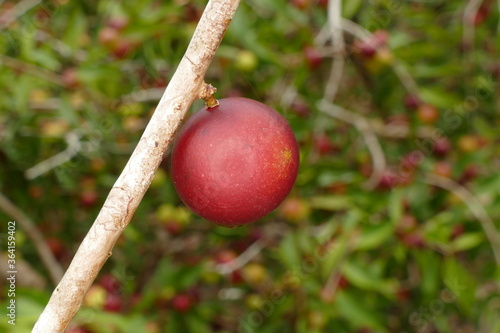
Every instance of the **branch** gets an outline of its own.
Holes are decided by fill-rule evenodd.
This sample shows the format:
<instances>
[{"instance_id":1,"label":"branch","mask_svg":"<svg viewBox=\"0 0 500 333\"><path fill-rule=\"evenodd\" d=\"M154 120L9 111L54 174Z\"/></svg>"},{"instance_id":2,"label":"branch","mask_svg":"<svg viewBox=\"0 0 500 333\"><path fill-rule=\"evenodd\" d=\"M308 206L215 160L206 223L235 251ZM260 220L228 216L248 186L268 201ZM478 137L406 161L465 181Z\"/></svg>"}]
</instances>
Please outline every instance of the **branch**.
<instances>
[{"instance_id":1,"label":"branch","mask_svg":"<svg viewBox=\"0 0 500 333\"><path fill-rule=\"evenodd\" d=\"M221 274L229 274L241 268L246 265L249 261L257 255L264 249L268 242L267 240L260 238L251 245L242 253L237 257L230 261L226 263L220 264L215 267L216 271Z\"/></svg>"},{"instance_id":2,"label":"branch","mask_svg":"<svg viewBox=\"0 0 500 333\"><path fill-rule=\"evenodd\" d=\"M497 266L500 266L500 235L495 226L494 222L491 218L482 204L468 189L452 180L444 177L431 174L427 174L424 181L428 184L439 187L451 192L459 198L465 203L472 213L480 223L491 245Z\"/></svg>"},{"instance_id":3,"label":"branch","mask_svg":"<svg viewBox=\"0 0 500 333\"><path fill-rule=\"evenodd\" d=\"M4 29L23 15L28 11L38 5L41 1L42 0L25 0L20 2L12 9L12 13L8 15L5 16L5 20L0 21L0 31Z\"/></svg>"},{"instance_id":4,"label":"branch","mask_svg":"<svg viewBox=\"0 0 500 333\"><path fill-rule=\"evenodd\" d=\"M38 229L35 224L30 218L6 197L0 192L0 209L10 216L18 223L35 246L39 255L40 255L42 262L49 273L52 281L55 285L60 281L63 275L63 270L53 255L41 232Z\"/></svg>"},{"instance_id":5,"label":"branch","mask_svg":"<svg viewBox=\"0 0 500 333\"><path fill-rule=\"evenodd\" d=\"M331 0L328 5L328 24L331 36L333 48L333 61L330 76L327 82L324 97L328 101L333 102L337 93L341 81L345 63L344 56L344 51L345 47L342 29L342 0Z\"/></svg>"},{"instance_id":6,"label":"branch","mask_svg":"<svg viewBox=\"0 0 500 333\"><path fill-rule=\"evenodd\" d=\"M157 169L185 114L203 87L203 79L230 22L239 4L239 0L210 0L202 16L186 52L169 84L139 142L123 171L114 185L94 223L81 244L67 271L52 295L46 307L34 327L32 333L59 333L64 331L82 303L84 296L109 256L111 256L113 246L131 219L152 180Z\"/></svg>"},{"instance_id":7,"label":"branch","mask_svg":"<svg viewBox=\"0 0 500 333\"><path fill-rule=\"evenodd\" d=\"M30 180L34 179L41 175L62 164L70 160L81 150L81 145L80 138L76 131L71 131L65 135L65 139L67 144L67 148L63 151L41 162L36 165L25 171L25 177Z\"/></svg>"},{"instance_id":8,"label":"branch","mask_svg":"<svg viewBox=\"0 0 500 333\"><path fill-rule=\"evenodd\" d=\"M464 11L462 20L463 30L463 38L462 42L464 47L469 47L474 48L474 41L475 27L474 22L483 0L470 0L467 4Z\"/></svg>"},{"instance_id":9,"label":"branch","mask_svg":"<svg viewBox=\"0 0 500 333\"><path fill-rule=\"evenodd\" d=\"M60 75L55 74L50 71L32 64L28 63L0 54L0 65L4 65L13 69L38 77L42 79L53 83L60 86L64 86L64 83Z\"/></svg>"},{"instance_id":10,"label":"branch","mask_svg":"<svg viewBox=\"0 0 500 333\"><path fill-rule=\"evenodd\" d=\"M318 103L318 109L323 112L331 116L342 120L355 126L363 137L366 145L372 156L373 171L370 177L365 184L369 189L373 189L378 185L383 172L386 168L386 159L382 148L368 121L363 117L357 114L344 109L341 107L323 100Z\"/></svg>"},{"instance_id":11,"label":"branch","mask_svg":"<svg viewBox=\"0 0 500 333\"><path fill-rule=\"evenodd\" d=\"M420 96L419 91L418 85L408 71L401 62L395 59L391 65L394 72L405 88L409 93L415 96ZM348 33L359 39L364 40L370 39L372 35L369 31L352 21L347 19L342 19L342 29Z\"/></svg>"}]
</instances>

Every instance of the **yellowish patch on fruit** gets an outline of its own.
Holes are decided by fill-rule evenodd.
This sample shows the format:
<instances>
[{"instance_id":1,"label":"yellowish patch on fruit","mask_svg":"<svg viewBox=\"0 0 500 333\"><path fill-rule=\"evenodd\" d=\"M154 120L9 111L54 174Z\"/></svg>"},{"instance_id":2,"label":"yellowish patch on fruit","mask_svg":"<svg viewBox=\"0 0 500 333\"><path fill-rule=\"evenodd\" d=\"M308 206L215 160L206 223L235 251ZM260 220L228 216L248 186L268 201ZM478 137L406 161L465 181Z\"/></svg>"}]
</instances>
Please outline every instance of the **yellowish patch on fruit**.
<instances>
[{"instance_id":1,"label":"yellowish patch on fruit","mask_svg":"<svg viewBox=\"0 0 500 333\"><path fill-rule=\"evenodd\" d=\"M276 162L274 163L274 167L277 171L277 175L276 176L280 178L288 176L287 175L287 169L290 164L292 161L292 152L289 148L285 148L285 149L279 151L276 158Z\"/></svg>"},{"instance_id":2,"label":"yellowish patch on fruit","mask_svg":"<svg viewBox=\"0 0 500 333\"><path fill-rule=\"evenodd\" d=\"M283 159L286 163L289 163L290 162L292 157L292 153L290 149L284 149L286 150L282 151L282 155Z\"/></svg>"}]
</instances>

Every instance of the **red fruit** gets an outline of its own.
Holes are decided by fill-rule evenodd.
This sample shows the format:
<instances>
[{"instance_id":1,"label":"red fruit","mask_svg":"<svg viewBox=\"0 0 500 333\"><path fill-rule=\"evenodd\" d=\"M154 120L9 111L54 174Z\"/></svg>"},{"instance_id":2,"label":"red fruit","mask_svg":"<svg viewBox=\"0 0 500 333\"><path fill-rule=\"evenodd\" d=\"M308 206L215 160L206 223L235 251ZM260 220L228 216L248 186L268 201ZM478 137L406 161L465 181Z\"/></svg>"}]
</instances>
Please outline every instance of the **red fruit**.
<instances>
[{"instance_id":1,"label":"red fruit","mask_svg":"<svg viewBox=\"0 0 500 333\"><path fill-rule=\"evenodd\" d=\"M429 124L434 124L439 118L439 112L437 108L431 105L427 104L423 104L418 107L417 114L417 116L422 123Z\"/></svg>"},{"instance_id":2,"label":"red fruit","mask_svg":"<svg viewBox=\"0 0 500 333\"><path fill-rule=\"evenodd\" d=\"M459 181L461 184L466 183L473 180L478 176L479 172L477 165L471 164L467 166L463 172L462 176L461 176Z\"/></svg>"},{"instance_id":3,"label":"red fruit","mask_svg":"<svg viewBox=\"0 0 500 333\"><path fill-rule=\"evenodd\" d=\"M179 221L175 220L167 220L164 225L166 230L172 235L174 236L178 235L183 231L184 227L183 223Z\"/></svg>"},{"instance_id":4,"label":"red fruit","mask_svg":"<svg viewBox=\"0 0 500 333\"><path fill-rule=\"evenodd\" d=\"M330 154L338 150L337 148L332 142L329 136L325 134L322 134L314 137L314 145L316 150L319 154L320 155L325 155Z\"/></svg>"},{"instance_id":5,"label":"red fruit","mask_svg":"<svg viewBox=\"0 0 500 333\"><path fill-rule=\"evenodd\" d=\"M302 100L300 99L295 99L290 106L290 111L300 117L306 118L309 116L310 112L310 108L308 104Z\"/></svg>"},{"instance_id":6,"label":"red fruit","mask_svg":"<svg viewBox=\"0 0 500 333\"><path fill-rule=\"evenodd\" d=\"M180 293L182 294L180 294L176 295L172 300L172 307L176 310L180 312L185 312L189 311L193 304L193 300L192 299L189 295Z\"/></svg>"},{"instance_id":7,"label":"red fruit","mask_svg":"<svg viewBox=\"0 0 500 333\"><path fill-rule=\"evenodd\" d=\"M434 168L433 170L435 174L444 177L449 178L451 177L453 172L453 168L451 164L449 162L445 161L439 161L435 163Z\"/></svg>"},{"instance_id":8,"label":"red fruit","mask_svg":"<svg viewBox=\"0 0 500 333\"><path fill-rule=\"evenodd\" d=\"M447 155L451 151L452 147L450 141L446 138L444 137L437 140L436 140L434 148L434 154L438 156L443 157Z\"/></svg>"},{"instance_id":9,"label":"red fruit","mask_svg":"<svg viewBox=\"0 0 500 333\"><path fill-rule=\"evenodd\" d=\"M104 310L110 312L121 312L123 308L122 298L118 295L109 293L107 296L105 303L103 307Z\"/></svg>"},{"instance_id":10,"label":"red fruit","mask_svg":"<svg viewBox=\"0 0 500 333\"><path fill-rule=\"evenodd\" d=\"M60 239L55 237L51 237L46 240L47 244L55 258L60 259L65 254L66 250L64 244Z\"/></svg>"},{"instance_id":11,"label":"red fruit","mask_svg":"<svg viewBox=\"0 0 500 333\"><path fill-rule=\"evenodd\" d=\"M389 170L385 170L382 174L378 185L377 188L384 190L386 190L391 189L396 186L398 182L398 178L396 174L393 171Z\"/></svg>"},{"instance_id":12,"label":"red fruit","mask_svg":"<svg viewBox=\"0 0 500 333\"><path fill-rule=\"evenodd\" d=\"M450 236L450 240L454 240L456 239L464 233L465 229L464 225L462 224L458 224L454 225Z\"/></svg>"},{"instance_id":13,"label":"red fruit","mask_svg":"<svg viewBox=\"0 0 500 333\"><path fill-rule=\"evenodd\" d=\"M425 247L425 241L421 234L417 232L413 232L408 234L403 235L401 241L402 239L403 244L407 246L409 248L421 248Z\"/></svg>"},{"instance_id":14,"label":"red fruit","mask_svg":"<svg viewBox=\"0 0 500 333\"><path fill-rule=\"evenodd\" d=\"M421 102L418 96L414 95L407 95L404 100L404 105L409 109L415 109L419 107L421 103Z\"/></svg>"},{"instance_id":15,"label":"red fruit","mask_svg":"<svg viewBox=\"0 0 500 333\"><path fill-rule=\"evenodd\" d=\"M296 7L300 9L307 9L311 4L311 0L291 0L291 4Z\"/></svg>"},{"instance_id":16,"label":"red fruit","mask_svg":"<svg viewBox=\"0 0 500 333\"><path fill-rule=\"evenodd\" d=\"M233 260L238 256L234 251L230 250L223 250L216 254L214 260L219 264L224 264L229 262Z\"/></svg>"},{"instance_id":17,"label":"red fruit","mask_svg":"<svg viewBox=\"0 0 500 333\"><path fill-rule=\"evenodd\" d=\"M231 283L235 285L243 283L244 281L241 270L236 270L232 272L229 279Z\"/></svg>"},{"instance_id":18,"label":"red fruit","mask_svg":"<svg viewBox=\"0 0 500 333\"><path fill-rule=\"evenodd\" d=\"M110 293L115 294L119 293L121 289L121 283L114 275L110 274L105 274L100 278L99 283L100 285Z\"/></svg>"},{"instance_id":19,"label":"red fruit","mask_svg":"<svg viewBox=\"0 0 500 333\"><path fill-rule=\"evenodd\" d=\"M370 42L364 41L362 42L360 42L358 46L360 51L360 53L363 57L368 58L370 58L374 57L377 52L377 50Z\"/></svg>"},{"instance_id":20,"label":"red fruit","mask_svg":"<svg viewBox=\"0 0 500 333\"><path fill-rule=\"evenodd\" d=\"M94 190L86 190L80 194L80 199L79 199L81 206L88 208L94 206L98 200L99 196L97 192Z\"/></svg>"},{"instance_id":21,"label":"red fruit","mask_svg":"<svg viewBox=\"0 0 500 333\"><path fill-rule=\"evenodd\" d=\"M321 64L323 58L317 49L313 47L309 46L308 46L304 48L304 52L305 58L310 69L314 69L318 68Z\"/></svg>"},{"instance_id":22,"label":"red fruit","mask_svg":"<svg viewBox=\"0 0 500 333\"><path fill-rule=\"evenodd\" d=\"M401 219L398 223L396 229L397 233L402 235L410 233L414 231L418 225L418 222L416 218L412 215L408 214L404 214Z\"/></svg>"},{"instance_id":23,"label":"red fruit","mask_svg":"<svg viewBox=\"0 0 500 333\"><path fill-rule=\"evenodd\" d=\"M297 222L306 219L310 214L310 208L307 202L302 199L298 197L288 197L279 208L280 215L281 215L288 221Z\"/></svg>"},{"instance_id":24,"label":"red fruit","mask_svg":"<svg viewBox=\"0 0 500 333\"><path fill-rule=\"evenodd\" d=\"M329 0L317 0L318 7L319 6L325 8L327 8Z\"/></svg>"},{"instance_id":25,"label":"red fruit","mask_svg":"<svg viewBox=\"0 0 500 333\"><path fill-rule=\"evenodd\" d=\"M77 69L73 67L72 68L68 68L62 72L62 80L66 87L71 88L75 88L79 86L80 82L78 76Z\"/></svg>"},{"instance_id":26,"label":"red fruit","mask_svg":"<svg viewBox=\"0 0 500 333\"><path fill-rule=\"evenodd\" d=\"M349 281L346 279L344 275L340 275L337 286L338 286L338 289L343 290L348 288L349 286Z\"/></svg>"},{"instance_id":27,"label":"red fruit","mask_svg":"<svg viewBox=\"0 0 500 333\"><path fill-rule=\"evenodd\" d=\"M172 169L171 173L174 185L181 199L193 212L206 219L227 227L243 225L258 220L273 211L286 197L294 185L299 165L299 151L293 132L284 118L273 109L261 103L249 99L235 98L220 99L220 106L210 109L203 108L189 119L178 135L172 154Z\"/></svg>"},{"instance_id":28,"label":"red fruit","mask_svg":"<svg viewBox=\"0 0 500 333\"><path fill-rule=\"evenodd\" d=\"M372 58L376 55L378 51L386 47L389 37L389 33L384 30L376 30L370 38L362 40L358 40L355 42L355 46L360 54L365 58Z\"/></svg>"},{"instance_id":29,"label":"red fruit","mask_svg":"<svg viewBox=\"0 0 500 333\"><path fill-rule=\"evenodd\" d=\"M398 300L403 301L410 299L411 295L411 293L410 289L403 287L399 287L396 292L396 296Z\"/></svg>"},{"instance_id":30,"label":"red fruit","mask_svg":"<svg viewBox=\"0 0 500 333\"><path fill-rule=\"evenodd\" d=\"M125 58L128 55L135 49L136 45L132 41L125 38L120 38L115 46L112 50L112 53L116 58L121 59Z\"/></svg>"},{"instance_id":31,"label":"red fruit","mask_svg":"<svg viewBox=\"0 0 500 333\"><path fill-rule=\"evenodd\" d=\"M102 45L106 47L111 48L115 46L117 42L119 37L119 32L115 29L110 27L106 27L99 31L99 33L98 38L101 45Z\"/></svg>"},{"instance_id":32,"label":"red fruit","mask_svg":"<svg viewBox=\"0 0 500 333\"><path fill-rule=\"evenodd\" d=\"M389 38L389 32L385 30L378 30L374 32L372 38L371 37L372 45L377 49L387 45Z\"/></svg>"},{"instance_id":33,"label":"red fruit","mask_svg":"<svg viewBox=\"0 0 500 333\"><path fill-rule=\"evenodd\" d=\"M107 25L107 26L116 30L122 30L127 27L129 23L129 19L127 17L123 16L115 16L117 17L112 17L108 20Z\"/></svg>"}]
</instances>

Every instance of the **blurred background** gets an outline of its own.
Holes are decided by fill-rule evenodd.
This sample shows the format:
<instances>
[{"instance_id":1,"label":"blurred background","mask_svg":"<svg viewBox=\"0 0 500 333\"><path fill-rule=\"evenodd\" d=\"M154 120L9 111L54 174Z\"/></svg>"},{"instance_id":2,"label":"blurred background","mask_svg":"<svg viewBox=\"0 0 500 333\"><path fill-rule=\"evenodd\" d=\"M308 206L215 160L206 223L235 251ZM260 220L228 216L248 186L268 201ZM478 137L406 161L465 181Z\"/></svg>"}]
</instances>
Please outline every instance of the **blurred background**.
<instances>
[{"instance_id":1,"label":"blurred background","mask_svg":"<svg viewBox=\"0 0 500 333\"><path fill-rule=\"evenodd\" d=\"M277 210L259 222L236 229L221 228L192 214L179 200L170 180L168 154L133 218L86 297L68 332L76 333L167 332L360 332L500 332L500 241L498 221L500 214L499 85L500 18L498 1L350 0L328 4L328 0L243 0L205 79L218 88L217 97L244 96L266 103L284 115L293 128L301 150L301 166L294 190ZM66 269L140 137L191 38L206 1L137 1L0 0L0 199L2 282L0 331L5 332L29 332L49 298L61 271ZM8 323L8 246L9 236L15 237L17 326ZM204 106L197 100L189 113ZM14 233L7 223L16 220ZM55 263L40 259L53 256Z\"/></svg>"}]
</instances>

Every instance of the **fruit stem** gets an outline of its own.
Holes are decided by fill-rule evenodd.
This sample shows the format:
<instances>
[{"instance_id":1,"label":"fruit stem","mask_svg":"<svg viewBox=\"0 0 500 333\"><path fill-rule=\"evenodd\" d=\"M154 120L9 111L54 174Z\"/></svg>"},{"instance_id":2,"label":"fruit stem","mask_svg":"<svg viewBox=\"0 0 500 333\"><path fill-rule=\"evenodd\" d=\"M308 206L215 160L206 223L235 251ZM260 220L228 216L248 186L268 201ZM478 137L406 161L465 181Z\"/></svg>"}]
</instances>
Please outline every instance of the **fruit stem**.
<instances>
[{"instance_id":1,"label":"fruit stem","mask_svg":"<svg viewBox=\"0 0 500 333\"><path fill-rule=\"evenodd\" d=\"M217 107L218 105L219 107L219 101L214 97L214 93L218 90L210 84L204 83L203 84L200 90L199 98L204 100L206 104L206 108L208 109L212 109Z\"/></svg>"}]
</instances>

